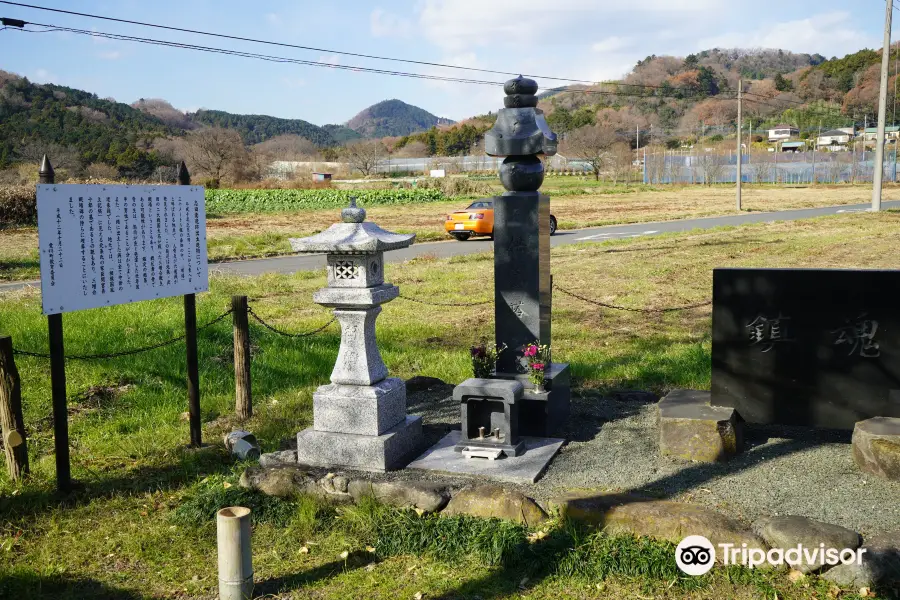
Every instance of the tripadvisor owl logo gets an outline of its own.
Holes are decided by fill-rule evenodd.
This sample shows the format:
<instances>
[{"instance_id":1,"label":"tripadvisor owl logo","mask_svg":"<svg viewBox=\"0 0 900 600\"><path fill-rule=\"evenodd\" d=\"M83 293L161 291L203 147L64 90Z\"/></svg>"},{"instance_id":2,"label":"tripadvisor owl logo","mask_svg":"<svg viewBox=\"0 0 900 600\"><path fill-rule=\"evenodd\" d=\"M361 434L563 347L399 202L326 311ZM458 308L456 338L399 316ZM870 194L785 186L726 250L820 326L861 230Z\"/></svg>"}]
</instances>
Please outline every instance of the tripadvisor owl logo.
<instances>
[{"instance_id":1,"label":"tripadvisor owl logo","mask_svg":"<svg viewBox=\"0 0 900 600\"><path fill-rule=\"evenodd\" d=\"M716 554L714 546L706 537L697 535L692 535L683 539L676 548L676 563L680 570L688 575L697 576L705 574L713 567L716 558Z\"/></svg>"},{"instance_id":2,"label":"tripadvisor owl logo","mask_svg":"<svg viewBox=\"0 0 900 600\"><path fill-rule=\"evenodd\" d=\"M801 544L787 548L772 548L767 551L762 548L748 546L748 544L720 543L718 557L723 566L740 565L753 569L764 564L775 566L788 565L795 568L800 565L815 566L834 566L838 564L862 564L866 548L855 549L851 548L838 549L826 547L825 543L820 543L818 547L807 547ZM694 576L703 575L710 571L717 559L716 549L705 536L691 535L682 540L676 548L676 563L680 570L686 574Z\"/></svg>"}]
</instances>

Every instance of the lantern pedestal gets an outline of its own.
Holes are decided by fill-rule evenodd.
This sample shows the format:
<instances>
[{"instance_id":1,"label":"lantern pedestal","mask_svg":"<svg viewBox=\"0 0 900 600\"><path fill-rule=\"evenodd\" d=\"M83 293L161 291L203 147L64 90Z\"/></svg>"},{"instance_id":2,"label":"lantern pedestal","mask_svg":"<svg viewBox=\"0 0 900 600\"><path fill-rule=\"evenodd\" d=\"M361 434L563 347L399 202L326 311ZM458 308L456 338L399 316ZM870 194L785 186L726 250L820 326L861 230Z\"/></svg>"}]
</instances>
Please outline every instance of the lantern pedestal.
<instances>
[{"instance_id":1,"label":"lantern pedestal","mask_svg":"<svg viewBox=\"0 0 900 600\"><path fill-rule=\"evenodd\" d=\"M342 467L366 471L383 472L403 468L411 455L422 441L422 421L420 416L406 416L405 420L382 434L377 436L321 431L311 428L299 432L297 436L297 455L299 463L312 466L329 467Z\"/></svg>"}]
</instances>

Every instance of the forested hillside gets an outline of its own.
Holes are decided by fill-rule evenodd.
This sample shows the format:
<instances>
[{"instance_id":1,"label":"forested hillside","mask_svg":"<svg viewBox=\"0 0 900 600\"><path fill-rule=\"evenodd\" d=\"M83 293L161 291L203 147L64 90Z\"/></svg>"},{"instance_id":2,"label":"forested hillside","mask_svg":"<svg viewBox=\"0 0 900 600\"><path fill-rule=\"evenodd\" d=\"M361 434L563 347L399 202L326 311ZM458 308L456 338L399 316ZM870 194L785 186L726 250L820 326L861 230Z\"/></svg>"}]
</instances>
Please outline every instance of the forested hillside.
<instances>
[{"instance_id":1,"label":"forested hillside","mask_svg":"<svg viewBox=\"0 0 900 600\"><path fill-rule=\"evenodd\" d=\"M555 130L562 133L597 124L618 131L624 139L636 142L637 130L644 131L645 141L687 139L734 132L737 114L736 92L739 79L744 79L744 118L757 130L782 122L793 124L807 137L820 126L827 128L872 123L877 113L880 51L865 50L840 58L825 59L822 55L796 54L778 50L727 50L715 49L684 57L651 55L640 61L622 81L589 86L578 86L544 98L539 105L548 115L548 121ZM891 73L889 106L893 106L894 73ZM896 120L890 110L888 120ZM893 59L899 54L895 47Z\"/></svg>"},{"instance_id":2,"label":"forested hillside","mask_svg":"<svg viewBox=\"0 0 900 600\"><path fill-rule=\"evenodd\" d=\"M125 176L145 176L153 171L159 162L159 155L150 148L149 142L158 137L174 135L178 132L153 116L113 100L101 99L92 93L56 85L36 85L22 78L0 70L0 168L4 168L17 160L37 161L48 146L54 147L57 165L101 163L114 166Z\"/></svg>"},{"instance_id":3,"label":"forested hillside","mask_svg":"<svg viewBox=\"0 0 900 600\"><path fill-rule=\"evenodd\" d=\"M402 136L425 130L435 126L453 124L451 120L440 118L420 108L395 99L380 102L363 110L347 122L346 126L365 137L378 138L389 136Z\"/></svg>"},{"instance_id":4,"label":"forested hillside","mask_svg":"<svg viewBox=\"0 0 900 600\"><path fill-rule=\"evenodd\" d=\"M193 122L203 125L235 130L239 133L246 144L256 144L280 135L292 134L301 136L320 146L334 145L335 141L324 128L320 127L299 119L285 119L262 115L246 115L234 114L222 111L201 109L196 113L188 115Z\"/></svg>"},{"instance_id":5,"label":"forested hillside","mask_svg":"<svg viewBox=\"0 0 900 600\"><path fill-rule=\"evenodd\" d=\"M145 177L184 153L186 139L200 140L199 132L221 129L231 134L210 135L242 170L263 174L266 160L306 160L339 154L332 147L369 138L383 138L386 150L408 156L461 155L480 151L483 136L495 118L491 113L456 124L398 100L386 100L367 108L343 125L318 126L299 119L285 119L262 115L239 115L211 109L186 114L162 99L141 99L129 106L85 91L49 84L40 85L0 70L0 170L18 162L37 162L43 152L51 153L57 166L82 171L94 164L97 172L128 177ZM651 55L640 61L621 81L571 87L556 93L541 95L540 104L552 129L565 138L572 132L593 128L614 132L619 143L664 143L674 148L700 138L733 135L736 125L738 80L744 80L744 120L756 133L783 121L801 128L801 137L808 137L819 129L873 123L877 113L880 51L865 49L842 58L768 50L713 49L684 57ZM888 122L898 121L894 108L895 72L889 81ZM894 48L891 64L896 66L900 52ZM204 169L218 179L220 169Z\"/></svg>"}]
</instances>

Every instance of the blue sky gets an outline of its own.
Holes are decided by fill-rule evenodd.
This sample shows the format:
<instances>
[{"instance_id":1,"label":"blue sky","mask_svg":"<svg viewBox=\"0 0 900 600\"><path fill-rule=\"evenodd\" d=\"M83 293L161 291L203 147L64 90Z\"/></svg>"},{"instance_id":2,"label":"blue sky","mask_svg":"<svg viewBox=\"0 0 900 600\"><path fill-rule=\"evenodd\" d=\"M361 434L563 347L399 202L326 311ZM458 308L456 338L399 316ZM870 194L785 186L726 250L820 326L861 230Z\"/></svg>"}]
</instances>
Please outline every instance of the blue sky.
<instances>
[{"instance_id":1,"label":"blue sky","mask_svg":"<svg viewBox=\"0 0 900 600\"><path fill-rule=\"evenodd\" d=\"M881 47L885 4L880 0L617 0L398 0L375 2L336 0L325 2L262 0L253 3L230 0L31 0L44 6L322 48L508 71L520 71L595 81L620 77L646 55L683 55L710 47L772 47L839 57L864 47ZM87 90L128 104L140 98L164 98L183 111L204 108L305 119L318 125L344 122L366 106L388 98L397 98L455 120L502 107L502 91L496 87L417 80L316 67L274 63L60 33L28 33L0 31L0 69L18 73L38 82L51 82ZM455 76L459 71L354 58L323 52L295 50L171 32L2 5L0 15L34 22L133 35L355 66L365 66ZM463 72L463 76L503 81L504 76ZM539 81L544 88L559 84Z\"/></svg>"}]
</instances>

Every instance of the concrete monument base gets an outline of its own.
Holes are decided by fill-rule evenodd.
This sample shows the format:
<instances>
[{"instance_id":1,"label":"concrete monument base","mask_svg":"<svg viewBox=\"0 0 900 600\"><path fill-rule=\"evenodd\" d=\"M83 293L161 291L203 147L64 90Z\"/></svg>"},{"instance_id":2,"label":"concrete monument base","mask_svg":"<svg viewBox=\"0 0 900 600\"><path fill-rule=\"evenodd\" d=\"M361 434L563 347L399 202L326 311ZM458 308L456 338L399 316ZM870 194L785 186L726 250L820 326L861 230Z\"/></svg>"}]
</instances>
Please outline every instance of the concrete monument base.
<instances>
[{"instance_id":1,"label":"concrete monument base","mask_svg":"<svg viewBox=\"0 0 900 600\"><path fill-rule=\"evenodd\" d=\"M375 472L383 472L401 469L422 440L422 419L418 416L406 416L403 421L380 435L366 435L320 431L310 428L297 433L297 463L313 466L351 469Z\"/></svg>"},{"instance_id":2,"label":"concrete monument base","mask_svg":"<svg viewBox=\"0 0 900 600\"><path fill-rule=\"evenodd\" d=\"M455 430L449 433L435 445L408 465L407 469L435 472L454 475L464 475L515 483L533 483L538 480L565 441L564 439L527 437L521 438L525 446L525 453L518 456L501 458L494 460L482 458L466 458L454 448L461 440L461 431Z\"/></svg>"}]
</instances>

